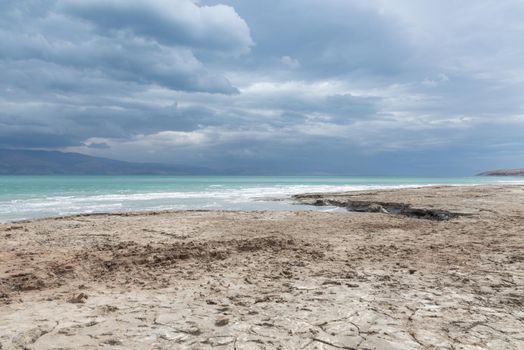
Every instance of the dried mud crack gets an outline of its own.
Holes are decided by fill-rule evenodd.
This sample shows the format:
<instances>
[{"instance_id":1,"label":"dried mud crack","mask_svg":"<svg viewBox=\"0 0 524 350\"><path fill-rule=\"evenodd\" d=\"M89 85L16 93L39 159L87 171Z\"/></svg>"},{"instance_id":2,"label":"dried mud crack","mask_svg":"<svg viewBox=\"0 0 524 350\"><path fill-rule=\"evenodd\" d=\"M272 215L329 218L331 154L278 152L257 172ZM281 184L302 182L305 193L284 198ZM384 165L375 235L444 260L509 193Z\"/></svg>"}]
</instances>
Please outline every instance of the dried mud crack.
<instances>
[{"instance_id":1,"label":"dried mud crack","mask_svg":"<svg viewBox=\"0 0 524 350\"><path fill-rule=\"evenodd\" d=\"M524 348L524 186L493 186L489 187L449 187L317 195L310 201L323 200L349 201L363 213L295 212L165 212L125 215L103 214L31 221L0 226L0 349L95 349L108 347L142 349L403 349L488 349L515 350ZM433 211L404 215L371 214L367 211L384 212L375 203L390 213L408 208L423 208ZM451 220L441 217L417 220L441 211L460 214Z\"/></svg>"}]
</instances>

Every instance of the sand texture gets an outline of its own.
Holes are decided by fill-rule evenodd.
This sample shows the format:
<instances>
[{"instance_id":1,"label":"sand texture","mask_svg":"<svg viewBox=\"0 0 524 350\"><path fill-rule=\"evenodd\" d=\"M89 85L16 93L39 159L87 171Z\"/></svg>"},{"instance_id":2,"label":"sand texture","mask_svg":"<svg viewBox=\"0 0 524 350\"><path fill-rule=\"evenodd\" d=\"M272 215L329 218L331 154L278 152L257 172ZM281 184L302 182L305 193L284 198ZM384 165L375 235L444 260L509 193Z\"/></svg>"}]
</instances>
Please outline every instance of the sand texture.
<instances>
[{"instance_id":1,"label":"sand texture","mask_svg":"<svg viewBox=\"0 0 524 350\"><path fill-rule=\"evenodd\" d=\"M79 216L0 225L0 349L7 349L318 349L524 349L524 186L476 186L472 187L438 187L404 190L296 196L297 201L318 205L333 204L361 211L357 213L289 212L211 212L201 211Z\"/></svg>"}]
</instances>

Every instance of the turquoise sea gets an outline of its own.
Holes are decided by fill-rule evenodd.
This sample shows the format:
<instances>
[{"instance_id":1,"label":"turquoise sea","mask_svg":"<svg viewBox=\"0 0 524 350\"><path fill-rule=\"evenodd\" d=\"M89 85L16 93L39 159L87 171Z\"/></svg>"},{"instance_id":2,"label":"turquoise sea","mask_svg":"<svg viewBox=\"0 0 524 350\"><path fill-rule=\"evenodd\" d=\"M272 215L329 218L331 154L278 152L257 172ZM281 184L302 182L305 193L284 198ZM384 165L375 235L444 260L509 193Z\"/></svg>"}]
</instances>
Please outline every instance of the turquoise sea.
<instances>
[{"instance_id":1,"label":"turquoise sea","mask_svg":"<svg viewBox=\"0 0 524 350\"><path fill-rule=\"evenodd\" d=\"M294 204L287 199L294 194L308 192L350 191L370 189L413 187L444 184L449 185L504 184L524 183L524 178L502 177L465 177L443 178L325 176L300 177L216 176L178 176L174 177L162 176L0 176L0 222L8 222L27 219L67 215L81 213L162 210L172 209L181 210L187 209L224 210L318 210L329 211L338 209L325 207L318 208Z\"/></svg>"}]
</instances>

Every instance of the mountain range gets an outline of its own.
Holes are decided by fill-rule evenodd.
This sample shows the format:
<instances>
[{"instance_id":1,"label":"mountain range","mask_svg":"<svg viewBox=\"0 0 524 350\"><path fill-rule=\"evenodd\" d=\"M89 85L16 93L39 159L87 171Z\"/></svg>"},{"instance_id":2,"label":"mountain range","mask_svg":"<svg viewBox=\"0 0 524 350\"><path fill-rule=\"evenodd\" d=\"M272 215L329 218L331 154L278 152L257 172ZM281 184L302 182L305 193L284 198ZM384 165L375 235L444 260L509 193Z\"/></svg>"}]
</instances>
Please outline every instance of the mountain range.
<instances>
[{"instance_id":1,"label":"mountain range","mask_svg":"<svg viewBox=\"0 0 524 350\"><path fill-rule=\"evenodd\" d=\"M77 153L68 153L56 151L26 150L22 150L0 149L0 175L207 175L217 173L210 169L197 167L178 166L166 164L150 163L135 163L85 155Z\"/></svg>"},{"instance_id":2,"label":"mountain range","mask_svg":"<svg viewBox=\"0 0 524 350\"><path fill-rule=\"evenodd\" d=\"M251 173L245 169L237 169L219 170L202 167L156 163L139 163L122 161L106 158L89 156L84 154L55 151L8 149L0 149L0 175L233 175L247 175ZM477 176L524 176L524 168L519 169L504 169L482 172Z\"/></svg>"}]
</instances>

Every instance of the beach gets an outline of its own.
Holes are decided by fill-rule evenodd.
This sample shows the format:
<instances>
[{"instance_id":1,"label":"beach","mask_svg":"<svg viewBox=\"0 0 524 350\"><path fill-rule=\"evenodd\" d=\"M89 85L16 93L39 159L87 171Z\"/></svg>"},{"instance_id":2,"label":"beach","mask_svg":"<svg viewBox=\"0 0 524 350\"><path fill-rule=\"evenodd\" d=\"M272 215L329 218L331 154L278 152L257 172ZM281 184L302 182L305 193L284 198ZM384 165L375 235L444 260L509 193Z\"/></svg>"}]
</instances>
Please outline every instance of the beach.
<instances>
[{"instance_id":1,"label":"beach","mask_svg":"<svg viewBox=\"0 0 524 350\"><path fill-rule=\"evenodd\" d=\"M297 203L318 206L349 207L353 212L289 211L245 211L201 210L90 214L0 224L0 349L85 349L105 347L115 349L518 349L524 348L524 185L484 185L480 186L448 186L299 195L292 199Z\"/></svg>"}]
</instances>

